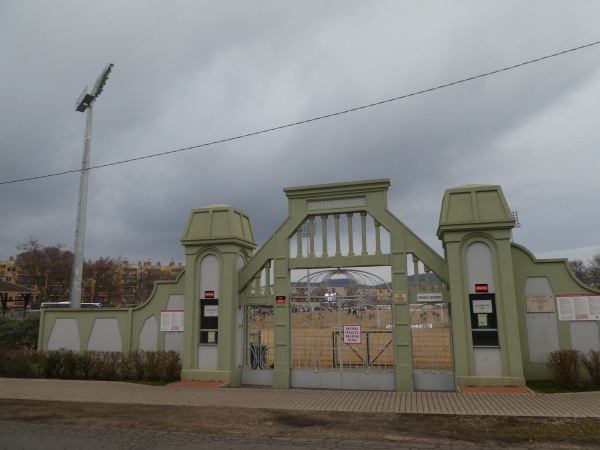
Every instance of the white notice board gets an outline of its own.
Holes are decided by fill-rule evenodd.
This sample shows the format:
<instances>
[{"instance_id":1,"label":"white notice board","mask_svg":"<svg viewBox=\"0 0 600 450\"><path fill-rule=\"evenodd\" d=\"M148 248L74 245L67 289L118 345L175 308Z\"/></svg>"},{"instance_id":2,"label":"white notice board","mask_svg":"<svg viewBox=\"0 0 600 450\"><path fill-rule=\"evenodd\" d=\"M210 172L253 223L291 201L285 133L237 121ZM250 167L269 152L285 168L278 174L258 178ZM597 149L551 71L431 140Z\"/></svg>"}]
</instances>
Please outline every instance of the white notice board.
<instances>
[{"instance_id":1,"label":"white notice board","mask_svg":"<svg viewBox=\"0 0 600 450\"><path fill-rule=\"evenodd\" d=\"M600 295L596 294L580 295L582 294L561 294L556 297L558 306L559 320L564 321L595 320L600 320Z\"/></svg>"},{"instance_id":2,"label":"white notice board","mask_svg":"<svg viewBox=\"0 0 600 450\"><path fill-rule=\"evenodd\" d=\"M161 331L184 331L184 310L161 310Z\"/></svg>"}]
</instances>

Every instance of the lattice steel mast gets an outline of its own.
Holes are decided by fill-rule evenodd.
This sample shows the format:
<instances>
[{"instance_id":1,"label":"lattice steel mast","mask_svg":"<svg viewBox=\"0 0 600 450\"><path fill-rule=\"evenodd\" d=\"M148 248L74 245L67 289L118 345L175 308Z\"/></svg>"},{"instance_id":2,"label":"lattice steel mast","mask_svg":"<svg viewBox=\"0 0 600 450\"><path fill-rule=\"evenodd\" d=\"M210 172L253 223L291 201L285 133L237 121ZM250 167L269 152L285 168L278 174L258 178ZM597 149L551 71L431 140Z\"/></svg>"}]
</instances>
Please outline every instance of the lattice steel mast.
<instances>
[{"instance_id":1,"label":"lattice steel mast","mask_svg":"<svg viewBox=\"0 0 600 450\"><path fill-rule=\"evenodd\" d=\"M114 64L108 64L98 78L92 90L88 94L88 87L86 86L76 103L76 111L83 112L87 111L82 164L80 183L77 220L76 225L74 258L72 272L70 296L71 308L80 308L81 303L83 276L83 262L86 216L90 151L93 109L92 104L101 93Z\"/></svg>"}]
</instances>

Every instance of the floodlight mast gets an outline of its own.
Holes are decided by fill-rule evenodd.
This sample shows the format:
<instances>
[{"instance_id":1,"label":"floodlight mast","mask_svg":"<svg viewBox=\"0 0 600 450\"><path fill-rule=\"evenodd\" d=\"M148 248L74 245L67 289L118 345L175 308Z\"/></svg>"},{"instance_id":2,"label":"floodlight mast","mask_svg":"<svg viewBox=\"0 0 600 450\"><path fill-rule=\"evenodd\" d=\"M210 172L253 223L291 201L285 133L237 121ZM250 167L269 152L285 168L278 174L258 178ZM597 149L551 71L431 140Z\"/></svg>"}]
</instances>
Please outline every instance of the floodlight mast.
<instances>
[{"instance_id":1,"label":"floodlight mast","mask_svg":"<svg viewBox=\"0 0 600 450\"><path fill-rule=\"evenodd\" d=\"M88 94L88 87L85 88L76 103L76 111L81 112L87 112L84 140L84 145L80 183L77 220L76 224L74 258L72 271L70 297L70 308L80 308L81 304L83 277L84 249L88 185L89 166L91 139L92 121L93 111L92 104L101 93L114 64L108 64L98 78L91 92Z\"/></svg>"}]
</instances>

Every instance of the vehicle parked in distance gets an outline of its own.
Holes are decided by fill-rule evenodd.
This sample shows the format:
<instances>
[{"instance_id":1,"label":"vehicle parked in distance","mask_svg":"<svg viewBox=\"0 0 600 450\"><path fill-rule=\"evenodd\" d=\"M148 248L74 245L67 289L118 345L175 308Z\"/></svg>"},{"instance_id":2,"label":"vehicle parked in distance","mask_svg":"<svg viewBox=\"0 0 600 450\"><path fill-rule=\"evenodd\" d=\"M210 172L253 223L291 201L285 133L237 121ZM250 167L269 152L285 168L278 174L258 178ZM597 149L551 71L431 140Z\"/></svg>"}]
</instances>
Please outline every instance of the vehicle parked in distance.
<instances>
[{"instance_id":1,"label":"vehicle parked in distance","mask_svg":"<svg viewBox=\"0 0 600 450\"><path fill-rule=\"evenodd\" d=\"M71 302L43 302L40 307L44 309L49 308L70 308L71 304ZM102 307L101 303L81 303L80 306L82 308L98 308Z\"/></svg>"}]
</instances>

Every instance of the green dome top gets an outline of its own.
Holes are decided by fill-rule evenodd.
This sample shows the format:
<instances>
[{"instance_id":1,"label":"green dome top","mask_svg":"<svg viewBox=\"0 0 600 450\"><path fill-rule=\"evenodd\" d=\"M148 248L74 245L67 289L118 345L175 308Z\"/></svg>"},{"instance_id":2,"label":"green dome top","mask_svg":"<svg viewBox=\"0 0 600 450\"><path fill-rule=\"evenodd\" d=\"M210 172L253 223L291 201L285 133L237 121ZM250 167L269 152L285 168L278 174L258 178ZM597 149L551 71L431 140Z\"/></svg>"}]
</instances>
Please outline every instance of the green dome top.
<instances>
[{"instance_id":1,"label":"green dome top","mask_svg":"<svg viewBox=\"0 0 600 450\"><path fill-rule=\"evenodd\" d=\"M514 228L515 220L509 208L500 185L485 185L471 184L448 189L444 193L437 234L440 239L445 231L454 230L480 228Z\"/></svg>"},{"instance_id":2,"label":"green dome top","mask_svg":"<svg viewBox=\"0 0 600 450\"><path fill-rule=\"evenodd\" d=\"M249 216L245 213L231 206L222 204L216 204L201 208L193 209L190 214L183 234L181 240L182 244L200 244L235 241L241 244L254 248L256 247L250 220Z\"/></svg>"}]
</instances>

